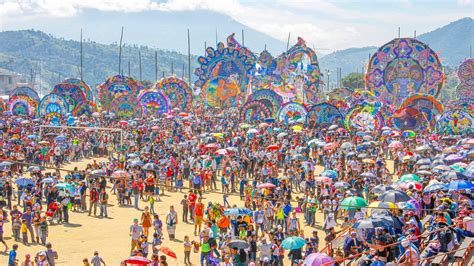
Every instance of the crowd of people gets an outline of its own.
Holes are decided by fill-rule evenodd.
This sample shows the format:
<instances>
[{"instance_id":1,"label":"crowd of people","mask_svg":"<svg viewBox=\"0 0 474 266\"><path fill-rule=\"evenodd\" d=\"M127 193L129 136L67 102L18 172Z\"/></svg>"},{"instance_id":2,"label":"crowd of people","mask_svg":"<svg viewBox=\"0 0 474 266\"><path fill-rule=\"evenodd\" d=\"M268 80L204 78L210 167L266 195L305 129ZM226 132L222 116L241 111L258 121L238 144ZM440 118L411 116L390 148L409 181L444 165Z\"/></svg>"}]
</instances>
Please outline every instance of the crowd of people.
<instances>
[{"instance_id":1,"label":"crowd of people","mask_svg":"<svg viewBox=\"0 0 474 266\"><path fill-rule=\"evenodd\" d=\"M1 121L0 157L3 174L1 184L3 222L12 222L12 237L8 265L55 265L56 254L48 240L50 223L70 223L72 211L107 218L109 197L116 197L119 207L130 206L137 209L146 201L146 206L130 226L130 254L124 254L124 264L168 265L170 258L177 258L179 263L205 265L329 265L352 261L364 265L384 265L391 262L414 265L461 246L464 240L474 236L471 183L474 176L474 139L467 135L445 136L426 131L402 132L390 127L349 132L339 125L318 125L304 126L266 119L249 124L240 122L236 108L221 110L196 107L193 113L177 113L161 117L144 117L125 121L105 113L99 116L76 118L76 128L44 128L39 135L39 125L48 125L48 120L6 116ZM192 223L194 228L183 240L182 250L171 251L165 247L167 242L175 240L177 230L186 223ZM159 216L160 197L171 192L181 192L181 196L164 217ZM29 245L33 243L45 246L34 257L16 258L18 243ZM84 169L75 169L65 174L59 170L65 163L74 163L85 158L94 160ZM106 265L97 252L93 258L84 260L84 265ZM220 201L207 201L206 195L219 195ZM121 131L93 130L93 127L121 129ZM108 162L97 162L94 157L108 157ZM199 261L192 261L193 253L199 253ZM10 247L2 238L6 250ZM235 195L241 200L231 200Z\"/></svg>"}]
</instances>

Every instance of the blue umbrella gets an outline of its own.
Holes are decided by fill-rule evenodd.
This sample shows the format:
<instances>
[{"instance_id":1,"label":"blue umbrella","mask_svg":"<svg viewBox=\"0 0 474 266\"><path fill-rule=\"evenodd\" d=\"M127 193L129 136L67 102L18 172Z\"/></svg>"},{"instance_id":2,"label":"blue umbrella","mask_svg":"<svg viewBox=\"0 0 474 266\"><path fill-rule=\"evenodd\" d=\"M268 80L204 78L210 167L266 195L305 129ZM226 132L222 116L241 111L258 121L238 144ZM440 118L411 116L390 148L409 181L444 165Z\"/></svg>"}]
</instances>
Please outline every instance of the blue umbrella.
<instances>
[{"instance_id":1,"label":"blue umbrella","mask_svg":"<svg viewBox=\"0 0 474 266\"><path fill-rule=\"evenodd\" d=\"M131 154L127 154L127 158L134 158L140 156L138 154L134 153L129 153Z\"/></svg>"},{"instance_id":2,"label":"blue umbrella","mask_svg":"<svg viewBox=\"0 0 474 266\"><path fill-rule=\"evenodd\" d=\"M438 184L433 184L426 187L425 188L423 191L425 193L429 193L434 192L440 190L444 190L446 189L446 185L445 184L441 184L437 183Z\"/></svg>"},{"instance_id":3,"label":"blue umbrella","mask_svg":"<svg viewBox=\"0 0 474 266\"><path fill-rule=\"evenodd\" d=\"M55 140L55 141L60 142L67 140L65 139L67 138L63 135L60 135L56 137Z\"/></svg>"},{"instance_id":4,"label":"blue umbrella","mask_svg":"<svg viewBox=\"0 0 474 266\"><path fill-rule=\"evenodd\" d=\"M474 177L474 165L471 165L466 168L464 172L462 172L462 175L470 179L473 179Z\"/></svg>"},{"instance_id":5,"label":"blue umbrella","mask_svg":"<svg viewBox=\"0 0 474 266\"><path fill-rule=\"evenodd\" d=\"M54 186L58 188L59 189L65 189L69 190L72 195L75 191L75 189L73 185L66 183L59 183Z\"/></svg>"},{"instance_id":6,"label":"blue umbrella","mask_svg":"<svg viewBox=\"0 0 474 266\"><path fill-rule=\"evenodd\" d=\"M300 237L295 236L291 236L284 239L281 244L282 248L288 250L292 250L301 248L307 243L306 240Z\"/></svg>"},{"instance_id":7,"label":"blue umbrella","mask_svg":"<svg viewBox=\"0 0 474 266\"><path fill-rule=\"evenodd\" d=\"M250 209L246 208L231 208L224 211L224 215L251 215L252 213L252 211Z\"/></svg>"},{"instance_id":8,"label":"blue umbrella","mask_svg":"<svg viewBox=\"0 0 474 266\"><path fill-rule=\"evenodd\" d=\"M470 189L474 187L474 184L468 181L462 180L456 180L451 182L447 185L447 189L452 190L459 190Z\"/></svg>"},{"instance_id":9,"label":"blue umbrella","mask_svg":"<svg viewBox=\"0 0 474 266\"><path fill-rule=\"evenodd\" d=\"M133 161L129 161L127 164L131 166L142 166L143 164L144 163L140 160L131 160Z\"/></svg>"},{"instance_id":10,"label":"blue umbrella","mask_svg":"<svg viewBox=\"0 0 474 266\"><path fill-rule=\"evenodd\" d=\"M48 184L55 183L59 182L57 180L50 177L46 178L40 181L43 183Z\"/></svg>"},{"instance_id":11,"label":"blue umbrella","mask_svg":"<svg viewBox=\"0 0 474 266\"><path fill-rule=\"evenodd\" d=\"M36 139L37 137L37 135L28 135L27 138L30 139Z\"/></svg>"},{"instance_id":12,"label":"blue umbrella","mask_svg":"<svg viewBox=\"0 0 474 266\"><path fill-rule=\"evenodd\" d=\"M359 131L355 134L358 136L363 136L368 135L366 133L362 131Z\"/></svg>"},{"instance_id":13,"label":"blue umbrella","mask_svg":"<svg viewBox=\"0 0 474 266\"><path fill-rule=\"evenodd\" d=\"M35 185L34 184L35 182L31 179L25 177L21 177L19 178L14 182L19 186Z\"/></svg>"},{"instance_id":14,"label":"blue umbrella","mask_svg":"<svg viewBox=\"0 0 474 266\"><path fill-rule=\"evenodd\" d=\"M268 123L275 122L275 119L273 118L265 118L264 121Z\"/></svg>"},{"instance_id":15,"label":"blue umbrella","mask_svg":"<svg viewBox=\"0 0 474 266\"><path fill-rule=\"evenodd\" d=\"M334 170L326 170L322 172L321 175L321 176L325 176L330 178L332 179L337 178L338 175L336 171Z\"/></svg>"},{"instance_id":16,"label":"blue umbrella","mask_svg":"<svg viewBox=\"0 0 474 266\"><path fill-rule=\"evenodd\" d=\"M156 170L154 171L158 170L159 166L154 163L149 163L145 164L142 168L145 170L151 171Z\"/></svg>"}]
</instances>

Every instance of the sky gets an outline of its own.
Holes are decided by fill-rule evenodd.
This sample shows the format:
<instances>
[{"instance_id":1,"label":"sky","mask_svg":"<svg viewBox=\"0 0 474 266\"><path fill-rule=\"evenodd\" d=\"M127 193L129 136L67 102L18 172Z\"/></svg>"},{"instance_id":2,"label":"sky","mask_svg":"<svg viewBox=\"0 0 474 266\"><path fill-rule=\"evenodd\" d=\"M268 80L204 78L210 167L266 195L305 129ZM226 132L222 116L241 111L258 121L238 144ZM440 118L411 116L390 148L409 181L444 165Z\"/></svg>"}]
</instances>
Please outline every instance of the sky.
<instances>
[{"instance_id":1,"label":"sky","mask_svg":"<svg viewBox=\"0 0 474 266\"><path fill-rule=\"evenodd\" d=\"M191 0L0 0L0 29L5 30L24 28L35 28L36 21L50 19L51 27L60 20L67 22L70 18L82 19L82 15L91 11L107 14L127 13L156 12L157 16L161 14L174 15L182 25L195 23L189 19L189 12L205 11L225 16L248 27L286 43L289 31L294 36L301 36L309 43L325 53L351 47L380 46L397 36L399 26L403 37L412 37L415 29L418 34L430 31L464 17L472 17L474 13L474 0L342 0L334 1L312 0ZM219 22L209 20L208 25L202 25L214 30ZM47 31L48 24L43 25L43 30Z\"/></svg>"}]
</instances>

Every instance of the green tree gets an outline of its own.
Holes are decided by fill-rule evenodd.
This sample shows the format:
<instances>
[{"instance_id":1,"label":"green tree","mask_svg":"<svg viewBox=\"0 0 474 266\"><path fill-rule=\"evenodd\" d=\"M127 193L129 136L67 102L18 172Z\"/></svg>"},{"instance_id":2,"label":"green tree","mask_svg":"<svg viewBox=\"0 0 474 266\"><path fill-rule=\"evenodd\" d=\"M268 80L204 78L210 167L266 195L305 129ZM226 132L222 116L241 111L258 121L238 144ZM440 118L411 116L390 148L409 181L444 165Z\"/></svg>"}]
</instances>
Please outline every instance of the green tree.
<instances>
[{"instance_id":1,"label":"green tree","mask_svg":"<svg viewBox=\"0 0 474 266\"><path fill-rule=\"evenodd\" d=\"M353 90L356 89L364 88L364 78L363 74L354 72L353 73L349 73L349 74L342 78L342 83L344 87L348 88Z\"/></svg>"}]
</instances>

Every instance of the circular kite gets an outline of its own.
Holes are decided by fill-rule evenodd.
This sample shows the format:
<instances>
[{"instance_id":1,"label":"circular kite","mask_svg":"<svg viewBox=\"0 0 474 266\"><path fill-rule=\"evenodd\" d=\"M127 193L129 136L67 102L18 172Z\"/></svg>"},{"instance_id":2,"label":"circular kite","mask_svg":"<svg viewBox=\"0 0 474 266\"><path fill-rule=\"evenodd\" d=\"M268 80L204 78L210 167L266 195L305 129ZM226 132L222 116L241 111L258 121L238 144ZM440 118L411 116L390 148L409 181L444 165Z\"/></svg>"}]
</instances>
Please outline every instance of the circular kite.
<instances>
[{"instance_id":1,"label":"circular kite","mask_svg":"<svg viewBox=\"0 0 474 266\"><path fill-rule=\"evenodd\" d=\"M20 95L26 95L38 103L40 100L40 98L37 92L31 88L26 86L23 86L15 88L11 93L10 96Z\"/></svg>"},{"instance_id":2,"label":"circular kite","mask_svg":"<svg viewBox=\"0 0 474 266\"><path fill-rule=\"evenodd\" d=\"M120 75L115 75L117 76L112 76L106 79L106 81L98 86L98 93L99 101L103 109L107 110L111 109L111 102L115 99L122 96L129 95L138 95L138 91L143 87L133 78Z\"/></svg>"},{"instance_id":3,"label":"circular kite","mask_svg":"<svg viewBox=\"0 0 474 266\"><path fill-rule=\"evenodd\" d=\"M308 124L314 126L312 127L338 124L342 124L343 120L343 116L337 107L328 103L321 103L316 105L315 105L309 110L308 115Z\"/></svg>"},{"instance_id":4,"label":"circular kite","mask_svg":"<svg viewBox=\"0 0 474 266\"><path fill-rule=\"evenodd\" d=\"M252 100L243 104L240 108L240 114L239 112L240 121L251 122L262 119L266 118L271 117L272 113L272 109L268 107L268 103L264 103L263 100Z\"/></svg>"},{"instance_id":5,"label":"circular kite","mask_svg":"<svg viewBox=\"0 0 474 266\"><path fill-rule=\"evenodd\" d=\"M86 96L82 89L78 85L70 83L62 83L58 84L53 88L52 93L53 94L59 95L64 97L68 103L68 110L72 110L76 107L77 103L81 102L86 100Z\"/></svg>"},{"instance_id":6,"label":"circular kite","mask_svg":"<svg viewBox=\"0 0 474 266\"><path fill-rule=\"evenodd\" d=\"M87 100L91 101L95 100L94 99L93 93L90 87L83 81L79 79L75 78L69 78L65 80L64 79L63 83L68 83L73 84L79 86L86 96Z\"/></svg>"},{"instance_id":7,"label":"circular kite","mask_svg":"<svg viewBox=\"0 0 474 266\"><path fill-rule=\"evenodd\" d=\"M444 108L441 102L431 95L425 94L413 94L403 101L400 107L412 107L420 111L422 115L424 120L429 122L434 121L436 115L441 114Z\"/></svg>"},{"instance_id":8,"label":"circular kite","mask_svg":"<svg viewBox=\"0 0 474 266\"><path fill-rule=\"evenodd\" d=\"M95 103L91 101L88 100L78 103L72 112L74 116L79 116L86 115L91 116L93 112L98 112L99 110Z\"/></svg>"},{"instance_id":9,"label":"circular kite","mask_svg":"<svg viewBox=\"0 0 474 266\"><path fill-rule=\"evenodd\" d=\"M45 96L44 96L38 106L38 115L41 117L56 117L60 118L69 111L68 106L67 100L63 97L59 95L53 94L49 94Z\"/></svg>"},{"instance_id":10,"label":"circular kite","mask_svg":"<svg viewBox=\"0 0 474 266\"><path fill-rule=\"evenodd\" d=\"M456 87L456 97L460 99L463 98L469 98L474 99L474 86L470 86L465 83L459 83Z\"/></svg>"},{"instance_id":11,"label":"circular kite","mask_svg":"<svg viewBox=\"0 0 474 266\"><path fill-rule=\"evenodd\" d=\"M396 110L394 114L390 117L390 123L397 129L401 131L408 130L416 130L423 126L427 126L428 122L424 117L424 115L415 107L403 107L397 110Z\"/></svg>"},{"instance_id":12,"label":"circular kite","mask_svg":"<svg viewBox=\"0 0 474 266\"><path fill-rule=\"evenodd\" d=\"M292 123L293 122L297 122L305 124L307 122L307 118L308 112L305 106L299 103L295 102L288 102L283 105L280 109L278 113L278 120L283 122L286 124Z\"/></svg>"},{"instance_id":13,"label":"circular kite","mask_svg":"<svg viewBox=\"0 0 474 266\"><path fill-rule=\"evenodd\" d=\"M437 97L445 82L445 78L440 61L436 53L425 44L413 38L403 38L392 40L378 49L370 59L366 77L367 88L388 103L397 105L410 94L417 93L422 93L431 95Z\"/></svg>"},{"instance_id":14,"label":"circular kite","mask_svg":"<svg viewBox=\"0 0 474 266\"><path fill-rule=\"evenodd\" d=\"M5 111L5 107L6 105L3 99L1 97L0 99L0 113L3 113Z\"/></svg>"},{"instance_id":15,"label":"circular kite","mask_svg":"<svg viewBox=\"0 0 474 266\"><path fill-rule=\"evenodd\" d=\"M468 86L472 88L474 87L474 58L469 58L464 61L459 67L457 73L460 83L466 84Z\"/></svg>"},{"instance_id":16,"label":"circular kite","mask_svg":"<svg viewBox=\"0 0 474 266\"><path fill-rule=\"evenodd\" d=\"M170 111L170 103L168 98L164 93L160 91L148 90L139 95L139 101L141 105L143 108L143 112L146 114L153 114L151 115L157 114L159 115Z\"/></svg>"},{"instance_id":17,"label":"circular kite","mask_svg":"<svg viewBox=\"0 0 474 266\"><path fill-rule=\"evenodd\" d=\"M353 132L362 131L373 131L377 129L382 129L384 122L383 116L379 112L380 107L380 103L364 103L362 104L356 105L349 109L344 118L344 125L348 131L355 131Z\"/></svg>"},{"instance_id":18,"label":"circular kite","mask_svg":"<svg viewBox=\"0 0 474 266\"><path fill-rule=\"evenodd\" d=\"M449 134L456 134L469 133L474 130L474 118L468 111L461 109L455 109L444 112L440 117L437 122L437 128L440 133Z\"/></svg>"},{"instance_id":19,"label":"circular kite","mask_svg":"<svg viewBox=\"0 0 474 266\"><path fill-rule=\"evenodd\" d=\"M123 95L121 96L116 98L112 101L111 106L111 112L115 113L118 117L123 118L128 118L137 117L141 115L142 113L142 106L139 101L138 98L132 95Z\"/></svg>"},{"instance_id":20,"label":"circular kite","mask_svg":"<svg viewBox=\"0 0 474 266\"><path fill-rule=\"evenodd\" d=\"M194 86L201 89L201 94L202 98L206 104L212 107L233 107L241 104L247 88L251 74L255 67L255 57L252 53L248 53L248 49L235 44L226 48L223 43L218 43L216 51L211 47L207 48L205 57L202 56L197 59L201 66L194 71L198 78Z\"/></svg>"},{"instance_id":21,"label":"circular kite","mask_svg":"<svg viewBox=\"0 0 474 266\"><path fill-rule=\"evenodd\" d=\"M276 113L282 105L283 103L283 97L282 97L274 91L270 89L262 89L256 91L249 95L248 100L248 101L265 99L269 101L271 104L271 109L275 112L272 114L276 115Z\"/></svg>"},{"instance_id":22,"label":"circular kite","mask_svg":"<svg viewBox=\"0 0 474 266\"><path fill-rule=\"evenodd\" d=\"M24 94L15 94L17 95L10 96L8 102L9 109L12 114L15 115L28 115L34 117L36 114L36 109L38 105L38 102L28 95Z\"/></svg>"},{"instance_id":23,"label":"circular kite","mask_svg":"<svg viewBox=\"0 0 474 266\"><path fill-rule=\"evenodd\" d=\"M187 112L191 109L192 105L193 95L192 91L187 82L182 79L175 77L168 77L161 80L156 84L155 89L158 91L162 91L168 98L172 109L177 108L181 111Z\"/></svg>"}]
</instances>

